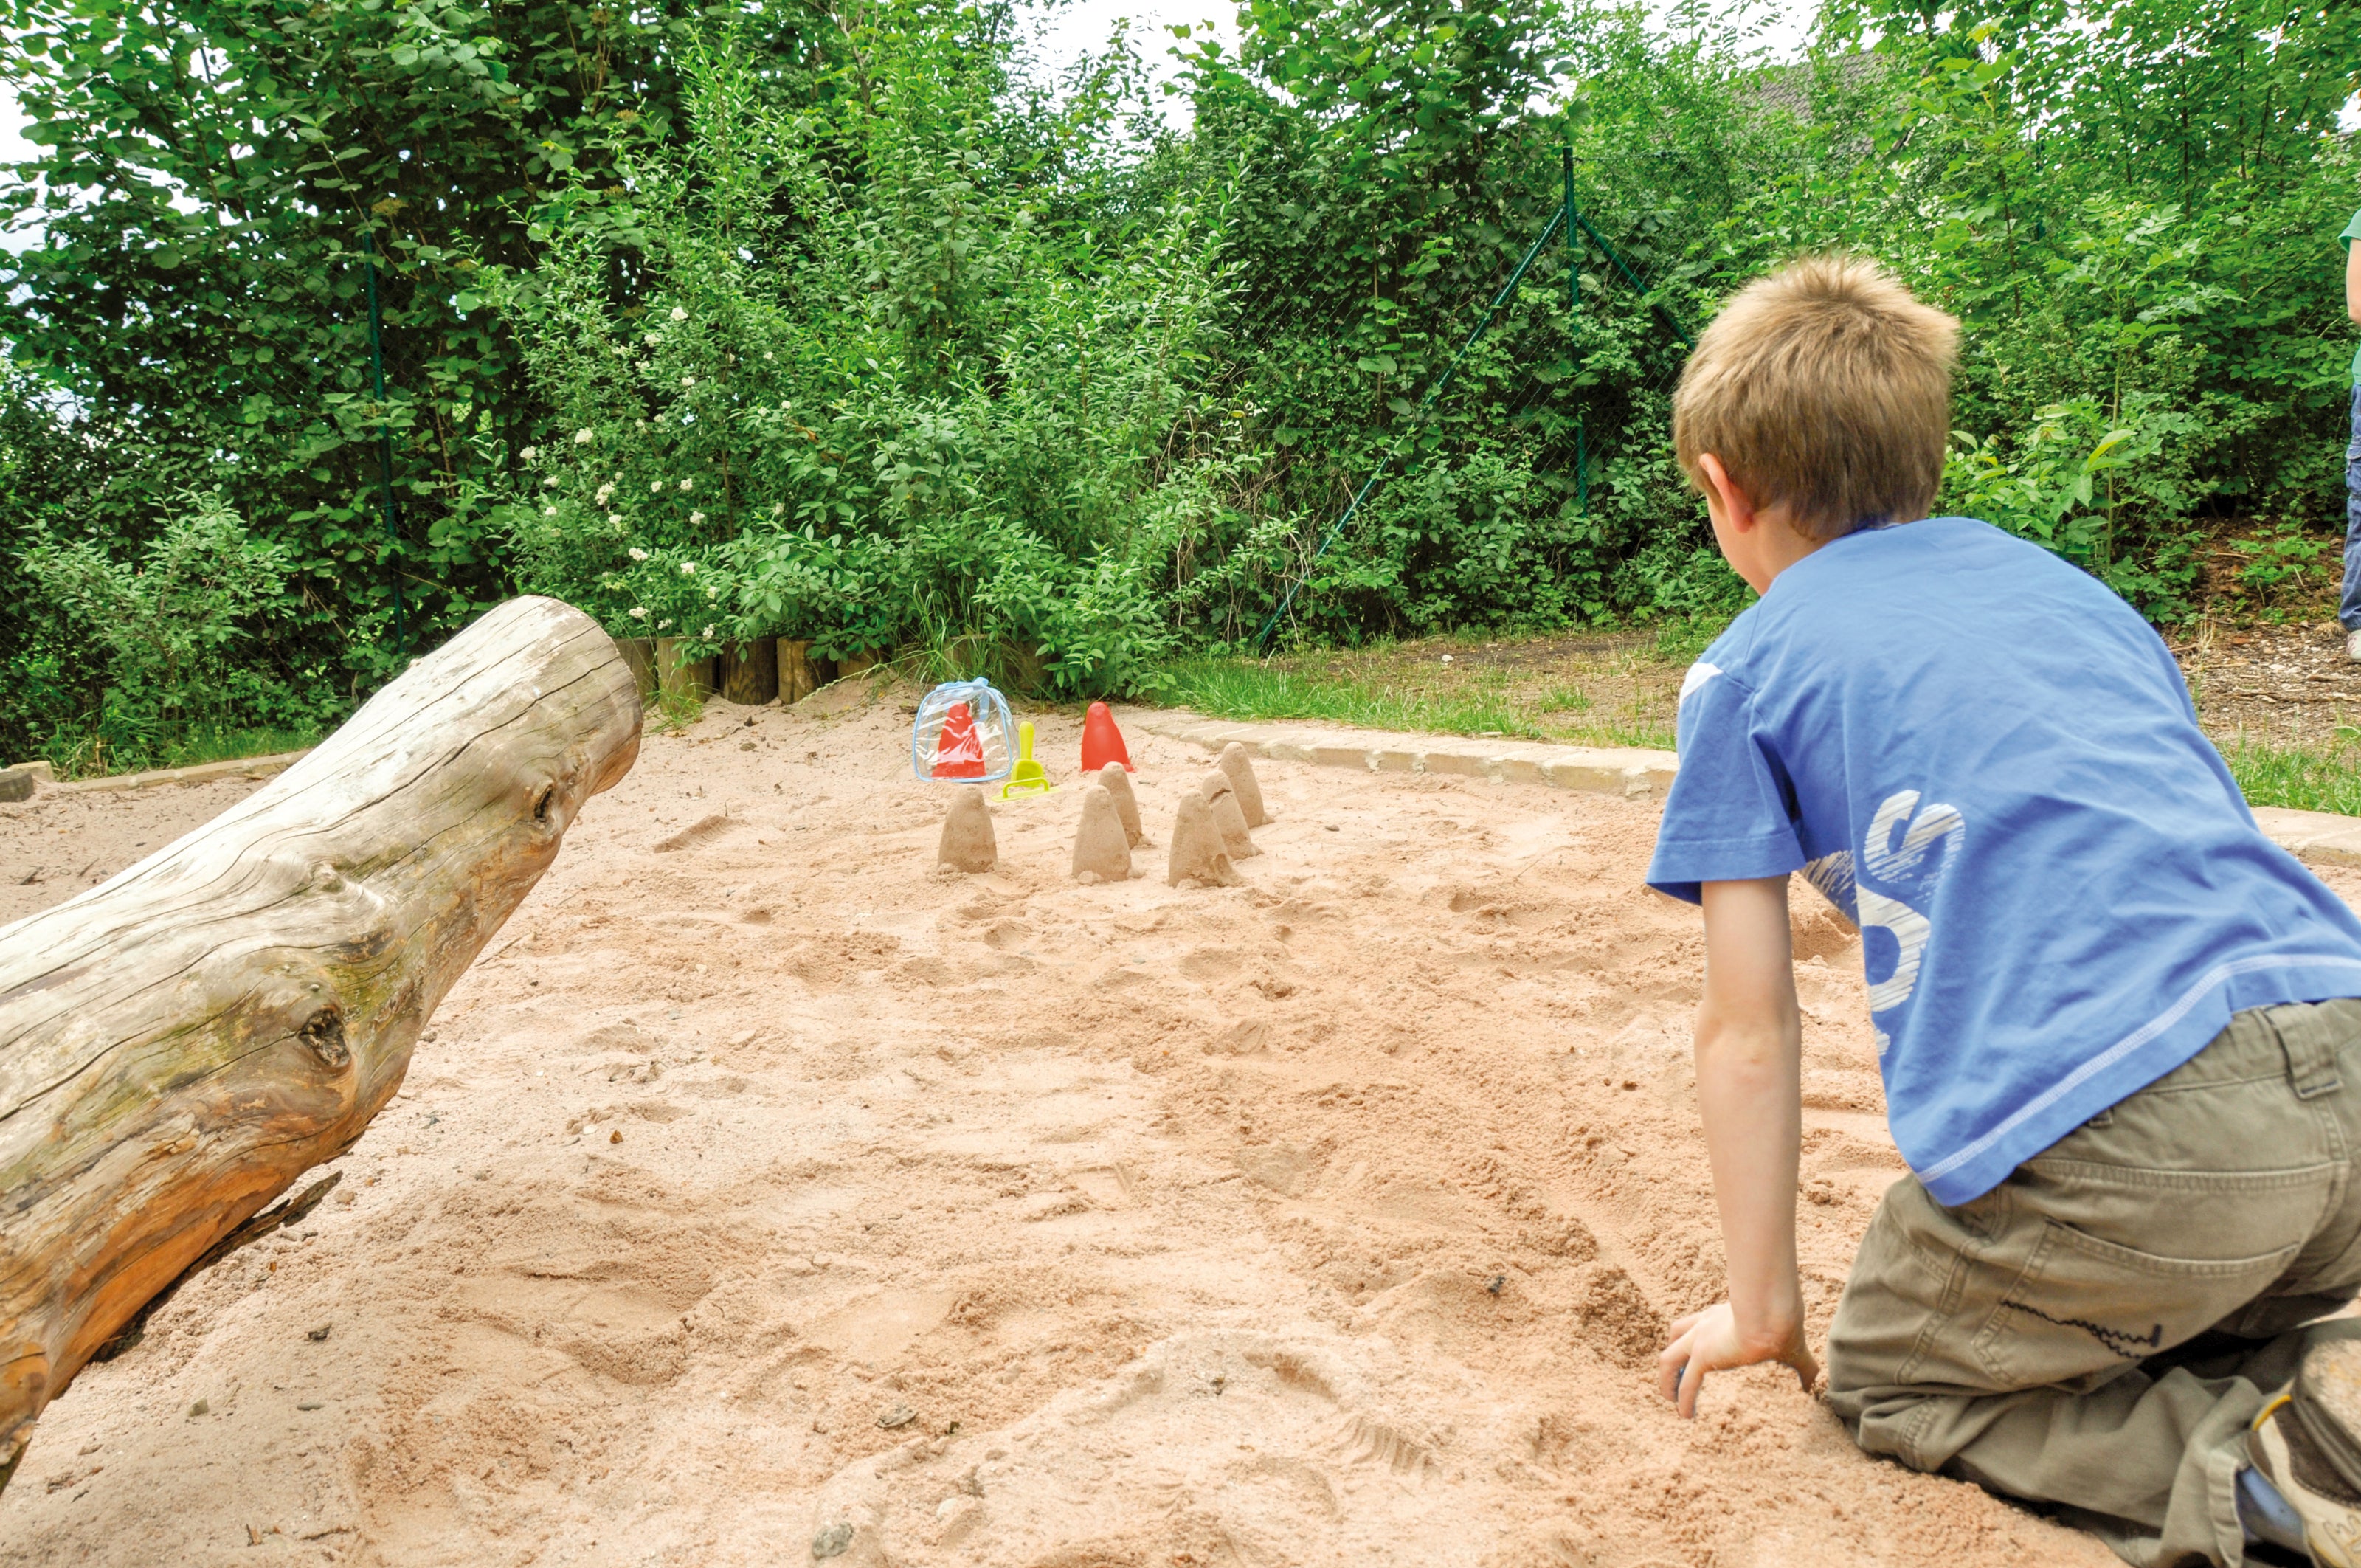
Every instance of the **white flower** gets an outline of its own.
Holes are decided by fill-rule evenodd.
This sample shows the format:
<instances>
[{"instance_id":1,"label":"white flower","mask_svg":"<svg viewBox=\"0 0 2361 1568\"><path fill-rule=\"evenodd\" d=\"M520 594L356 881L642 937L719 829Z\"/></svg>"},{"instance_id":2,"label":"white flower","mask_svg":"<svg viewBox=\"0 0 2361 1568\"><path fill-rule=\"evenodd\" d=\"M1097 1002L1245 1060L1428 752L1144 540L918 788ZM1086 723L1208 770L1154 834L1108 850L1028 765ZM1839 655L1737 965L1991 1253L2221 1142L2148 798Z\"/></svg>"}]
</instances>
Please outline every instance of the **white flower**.
<instances>
[{"instance_id":1,"label":"white flower","mask_svg":"<svg viewBox=\"0 0 2361 1568\"><path fill-rule=\"evenodd\" d=\"M586 427L577 431L574 438L575 444L578 445L587 444L594 440L594 432L589 428Z\"/></svg>"},{"instance_id":2,"label":"white flower","mask_svg":"<svg viewBox=\"0 0 2361 1568\"><path fill-rule=\"evenodd\" d=\"M708 603L718 599L718 588L708 587Z\"/></svg>"},{"instance_id":3,"label":"white flower","mask_svg":"<svg viewBox=\"0 0 2361 1568\"><path fill-rule=\"evenodd\" d=\"M545 506L543 513L544 517L555 517L558 513L558 510L555 505Z\"/></svg>"},{"instance_id":4,"label":"white flower","mask_svg":"<svg viewBox=\"0 0 2361 1568\"><path fill-rule=\"evenodd\" d=\"M630 549L628 553L631 559L636 562L645 562L649 557L649 554L645 549L634 546Z\"/></svg>"},{"instance_id":5,"label":"white flower","mask_svg":"<svg viewBox=\"0 0 2361 1568\"><path fill-rule=\"evenodd\" d=\"M601 485L594 495L594 504L604 506L613 495L614 486L609 483Z\"/></svg>"},{"instance_id":6,"label":"white flower","mask_svg":"<svg viewBox=\"0 0 2361 1568\"><path fill-rule=\"evenodd\" d=\"M622 515L617 512L609 512L607 520L609 525L619 529L623 525L624 521Z\"/></svg>"},{"instance_id":7,"label":"white flower","mask_svg":"<svg viewBox=\"0 0 2361 1568\"><path fill-rule=\"evenodd\" d=\"M660 494L664 488L663 483L660 479L652 481L650 488L652 494Z\"/></svg>"},{"instance_id":8,"label":"white flower","mask_svg":"<svg viewBox=\"0 0 2361 1568\"><path fill-rule=\"evenodd\" d=\"M667 619L659 621L655 630L662 630L670 629L673 624L671 620Z\"/></svg>"},{"instance_id":9,"label":"white flower","mask_svg":"<svg viewBox=\"0 0 2361 1568\"><path fill-rule=\"evenodd\" d=\"M613 350L614 357L628 357L630 351L627 345L619 345Z\"/></svg>"},{"instance_id":10,"label":"white flower","mask_svg":"<svg viewBox=\"0 0 2361 1568\"><path fill-rule=\"evenodd\" d=\"M627 613L633 619L644 620L648 616L649 612L645 607L634 606ZM640 553L634 551L635 555Z\"/></svg>"},{"instance_id":11,"label":"white flower","mask_svg":"<svg viewBox=\"0 0 2361 1568\"><path fill-rule=\"evenodd\" d=\"M662 341L660 334L651 331L643 334L643 341L647 346L658 346Z\"/></svg>"},{"instance_id":12,"label":"white flower","mask_svg":"<svg viewBox=\"0 0 2361 1568\"><path fill-rule=\"evenodd\" d=\"M705 521L705 515L701 510L692 511L689 520L692 526L701 525Z\"/></svg>"},{"instance_id":13,"label":"white flower","mask_svg":"<svg viewBox=\"0 0 2361 1568\"><path fill-rule=\"evenodd\" d=\"M681 384L684 389L693 389L697 383L695 376L682 376Z\"/></svg>"},{"instance_id":14,"label":"white flower","mask_svg":"<svg viewBox=\"0 0 2361 1568\"><path fill-rule=\"evenodd\" d=\"M544 488L556 488L560 482L559 476L552 475L545 477L544 482Z\"/></svg>"},{"instance_id":15,"label":"white flower","mask_svg":"<svg viewBox=\"0 0 2361 1568\"><path fill-rule=\"evenodd\" d=\"M695 482L693 477L685 477L678 482L678 489L685 494L694 489Z\"/></svg>"},{"instance_id":16,"label":"white flower","mask_svg":"<svg viewBox=\"0 0 2361 1568\"><path fill-rule=\"evenodd\" d=\"M774 517L784 516L785 507L784 501L774 503L771 512Z\"/></svg>"},{"instance_id":17,"label":"white flower","mask_svg":"<svg viewBox=\"0 0 2361 1568\"><path fill-rule=\"evenodd\" d=\"M528 445L521 450L520 455L521 460L529 464L534 461L539 455L537 447Z\"/></svg>"},{"instance_id":18,"label":"white flower","mask_svg":"<svg viewBox=\"0 0 2361 1568\"><path fill-rule=\"evenodd\" d=\"M763 357L765 362L772 362L774 356L773 352L766 350L763 354Z\"/></svg>"},{"instance_id":19,"label":"white flower","mask_svg":"<svg viewBox=\"0 0 2361 1568\"><path fill-rule=\"evenodd\" d=\"M643 419L635 421L635 428L642 430L646 430L649 426L649 422Z\"/></svg>"},{"instance_id":20,"label":"white flower","mask_svg":"<svg viewBox=\"0 0 2361 1568\"><path fill-rule=\"evenodd\" d=\"M687 319L687 313L684 307L675 305L670 312L670 319L675 322L680 322Z\"/></svg>"},{"instance_id":21,"label":"white flower","mask_svg":"<svg viewBox=\"0 0 2361 1568\"><path fill-rule=\"evenodd\" d=\"M704 640L710 641L715 637L716 628L713 624L708 624L703 630L699 636Z\"/></svg>"},{"instance_id":22,"label":"white flower","mask_svg":"<svg viewBox=\"0 0 2361 1568\"><path fill-rule=\"evenodd\" d=\"M696 570L696 563L686 561L680 564L680 574L685 576L694 576Z\"/></svg>"}]
</instances>

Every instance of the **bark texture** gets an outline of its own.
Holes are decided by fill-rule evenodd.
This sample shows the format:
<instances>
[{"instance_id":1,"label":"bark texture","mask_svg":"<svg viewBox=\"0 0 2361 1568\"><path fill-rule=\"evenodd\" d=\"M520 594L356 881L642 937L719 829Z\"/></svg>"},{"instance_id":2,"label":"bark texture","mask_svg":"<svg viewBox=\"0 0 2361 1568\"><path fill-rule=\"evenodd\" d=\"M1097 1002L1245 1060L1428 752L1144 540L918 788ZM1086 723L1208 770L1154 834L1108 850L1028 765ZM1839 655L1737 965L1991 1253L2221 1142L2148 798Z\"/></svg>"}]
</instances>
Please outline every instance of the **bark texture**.
<instances>
[{"instance_id":1,"label":"bark texture","mask_svg":"<svg viewBox=\"0 0 2361 1568\"><path fill-rule=\"evenodd\" d=\"M0 1486L21 1456L37 1416L102 1345L192 1262L314 1166L348 1149L401 1084L415 1041L440 1001L554 860L566 829L588 797L620 780L638 754L642 707L632 672L613 641L587 616L552 599L505 603L394 681L303 761L218 818L71 901L0 929L0 1178L9 1202L0 1234Z\"/></svg>"}]
</instances>

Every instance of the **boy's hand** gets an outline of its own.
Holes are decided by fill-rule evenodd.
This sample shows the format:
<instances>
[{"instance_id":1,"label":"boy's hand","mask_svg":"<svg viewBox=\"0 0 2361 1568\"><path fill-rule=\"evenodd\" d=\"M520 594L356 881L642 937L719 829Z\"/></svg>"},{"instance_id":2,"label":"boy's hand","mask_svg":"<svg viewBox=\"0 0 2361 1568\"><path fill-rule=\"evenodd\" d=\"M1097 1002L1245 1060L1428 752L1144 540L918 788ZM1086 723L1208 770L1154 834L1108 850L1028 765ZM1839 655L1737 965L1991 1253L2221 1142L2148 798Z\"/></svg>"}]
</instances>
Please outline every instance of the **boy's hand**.
<instances>
[{"instance_id":1,"label":"boy's hand","mask_svg":"<svg viewBox=\"0 0 2361 1568\"><path fill-rule=\"evenodd\" d=\"M1752 1338L1740 1332L1731 1305L1724 1302L1681 1318L1671 1326L1672 1341L1659 1357L1661 1392L1675 1401L1681 1417L1693 1419L1706 1373L1772 1361L1783 1362L1795 1371L1804 1392L1810 1393L1819 1374L1798 1319L1782 1336Z\"/></svg>"}]
</instances>

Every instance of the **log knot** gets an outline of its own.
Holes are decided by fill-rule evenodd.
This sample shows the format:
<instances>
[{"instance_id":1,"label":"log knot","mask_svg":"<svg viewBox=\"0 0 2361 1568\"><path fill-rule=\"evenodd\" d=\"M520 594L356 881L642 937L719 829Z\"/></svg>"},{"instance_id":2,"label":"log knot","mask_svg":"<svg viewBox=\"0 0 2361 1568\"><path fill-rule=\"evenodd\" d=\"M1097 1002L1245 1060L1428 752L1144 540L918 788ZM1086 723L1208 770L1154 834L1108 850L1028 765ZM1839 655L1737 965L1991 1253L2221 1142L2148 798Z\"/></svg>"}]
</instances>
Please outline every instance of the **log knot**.
<instances>
[{"instance_id":1,"label":"log knot","mask_svg":"<svg viewBox=\"0 0 2361 1568\"><path fill-rule=\"evenodd\" d=\"M333 1004L318 1009L300 1029L300 1037L324 1065L332 1069L342 1069L349 1064L351 1057L346 1039L341 1010Z\"/></svg>"}]
</instances>

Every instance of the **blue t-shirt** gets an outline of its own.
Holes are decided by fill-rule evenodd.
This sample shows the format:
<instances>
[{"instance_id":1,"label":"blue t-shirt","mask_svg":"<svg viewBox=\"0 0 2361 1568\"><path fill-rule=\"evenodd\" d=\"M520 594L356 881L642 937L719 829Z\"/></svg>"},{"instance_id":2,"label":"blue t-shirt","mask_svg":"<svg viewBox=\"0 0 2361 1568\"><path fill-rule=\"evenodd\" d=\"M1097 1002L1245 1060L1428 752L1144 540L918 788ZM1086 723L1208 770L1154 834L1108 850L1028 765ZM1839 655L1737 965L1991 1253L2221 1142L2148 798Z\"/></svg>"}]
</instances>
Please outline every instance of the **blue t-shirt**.
<instances>
[{"instance_id":1,"label":"blue t-shirt","mask_svg":"<svg viewBox=\"0 0 2361 1568\"><path fill-rule=\"evenodd\" d=\"M1950 1206L1978 1196L2080 1124L2192 1058L2240 1009L2361 993L2361 920L2258 828L2221 758L2201 731L2180 674L2158 636L2110 589L2037 547L1971 519L1942 518L1861 532L1830 543L1785 570L1687 673L1678 709L1679 762L1647 880L1663 892L1695 903L1701 883L1802 873L1859 925L1891 1127L1899 1149L1936 1201Z\"/></svg>"}]
</instances>

